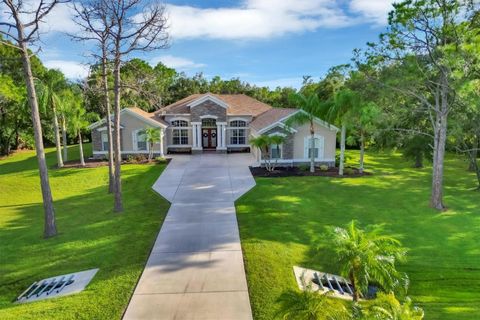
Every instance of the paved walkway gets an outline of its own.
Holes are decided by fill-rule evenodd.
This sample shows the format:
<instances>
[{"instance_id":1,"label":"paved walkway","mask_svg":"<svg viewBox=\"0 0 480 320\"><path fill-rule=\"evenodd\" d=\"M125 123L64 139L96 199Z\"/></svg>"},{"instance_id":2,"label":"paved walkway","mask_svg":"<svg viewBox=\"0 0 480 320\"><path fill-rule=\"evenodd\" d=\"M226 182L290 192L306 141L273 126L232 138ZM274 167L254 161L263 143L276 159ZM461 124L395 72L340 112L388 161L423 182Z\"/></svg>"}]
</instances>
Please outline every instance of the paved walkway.
<instances>
[{"instance_id":1,"label":"paved walkway","mask_svg":"<svg viewBox=\"0 0 480 320\"><path fill-rule=\"evenodd\" d=\"M252 319L237 222L234 201L254 186L255 182L247 166L254 160L249 154L219 155L215 153L191 156L175 156L152 188L172 203L142 275L125 314L123 319L166 319L211 319L234 320Z\"/></svg>"}]
</instances>

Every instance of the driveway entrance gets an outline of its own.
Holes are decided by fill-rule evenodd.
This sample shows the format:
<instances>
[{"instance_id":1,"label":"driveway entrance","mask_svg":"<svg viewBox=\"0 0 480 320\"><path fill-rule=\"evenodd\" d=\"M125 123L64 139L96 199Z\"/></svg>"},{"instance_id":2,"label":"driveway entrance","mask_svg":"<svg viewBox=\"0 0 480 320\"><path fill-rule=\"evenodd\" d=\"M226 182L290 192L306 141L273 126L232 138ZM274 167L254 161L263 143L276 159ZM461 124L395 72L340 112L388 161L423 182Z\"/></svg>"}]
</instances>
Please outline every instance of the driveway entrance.
<instances>
[{"instance_id":1,"label":"driveway entrance","mask_svg":"<svg viewBox=\"0 0 480 320\"><path fill-rule=\"evenodd\" d=\"M250 154L203 154L191 156L175 156L152 188L172 203L126 312L123 319L211 319L240 320L252 318L235 210L234 201L254 186L255 182L249 171L248 167L254 160Z\"/></svg>"}]
</instances>

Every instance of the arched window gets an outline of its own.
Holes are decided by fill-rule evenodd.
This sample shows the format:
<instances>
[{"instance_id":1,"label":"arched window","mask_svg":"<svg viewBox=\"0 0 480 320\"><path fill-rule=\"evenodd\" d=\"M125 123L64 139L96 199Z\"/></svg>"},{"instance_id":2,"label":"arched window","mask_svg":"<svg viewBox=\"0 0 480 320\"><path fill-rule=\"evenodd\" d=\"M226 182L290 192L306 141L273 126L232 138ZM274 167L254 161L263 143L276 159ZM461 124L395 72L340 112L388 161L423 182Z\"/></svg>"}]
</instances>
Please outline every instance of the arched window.
<instances>
[{"instance_id":1,"label":"arched window","mask_svg":"<svg viewBox=\"0 0 480 320\"><path fill-rule=\"evenodd\" d=\"M246 121L240 120L235 120L230 122L230 127L246 127L247 125Z\"/></svg>"},{"instance_id":2,"label":"arched window","mask_svg":"<svg viewBox=\"0 0 480 320\"><path fill-rule=\"evenodd\" d=\"M207 128L215 128L216 126L216 119L210 118L206 118L202 119L202 127Z\"/></svg>"},{"instance_id":3,"label":"arched window","mask_svg":"<svg viewBox=\"0 0 480 320\"><path fill-rule=\"evenodd\" d=\"M323 136L315 135L314 138L314 143L312 147L312 139L310 136L304 138L304 158L309 159L310 159L313 151L313 154L315 159L323 159L324 155L324 138Z\"/></svg>"},{"instance_id":4,"label":"arched window","mask_svg":"<svg viewBox=\"0 0 480 320\"><path fill-rule=\"evenodd\" d=\"M184 120L175 120L171 122L171 125L174 127L188 127L188 122Z\"/></svg>"}]
</instances>

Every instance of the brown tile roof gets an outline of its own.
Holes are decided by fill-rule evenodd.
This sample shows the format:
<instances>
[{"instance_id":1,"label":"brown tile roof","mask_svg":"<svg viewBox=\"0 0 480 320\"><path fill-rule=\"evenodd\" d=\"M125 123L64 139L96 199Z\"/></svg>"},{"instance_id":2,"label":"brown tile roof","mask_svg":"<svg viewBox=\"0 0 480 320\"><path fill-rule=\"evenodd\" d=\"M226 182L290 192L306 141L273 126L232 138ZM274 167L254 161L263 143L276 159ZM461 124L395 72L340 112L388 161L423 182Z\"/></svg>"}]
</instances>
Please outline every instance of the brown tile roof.
<instances>
[{"instance_id":1,"label":"brown tile roof","mask_svg":"<svg viewBox=\"0 0 480 320\"><path fill-rule=\"evenodd\" d=\"M155 121L167 126L169 125L167 122L161 119L157 116L155 112L151 113L145 111L137 107L130 107L129 110L132 111L141 116Z\"/></svg>"},{"instance_id":2,"label":"brown tile roof","mask_svg":"<svg viewBox=\"0 0 480 320\"><path fill-rule=\"evenodd\" d=\"M272 107L255 99L243 94L215 94L207 93L225 102L228 106L227 115L250 115L254 117L259 115L271 109ZM156 111L157 115L163 113L168 114L186 114L190 113L189 107L186 105L208 94L194 94Z\"/></svg>"},{"instance_id":3,"label":"brown tile roof","mask_svg":"<svg viewBox=\"0 0 480 320\"><path fill-rule=\"evenodd\" d=\"M277 122L282 119L287 117L292 114L299 110L290 108L272 108L255 118L250 125L252 129L258 132L259 131Z\"/></svg>"}]
</instances>

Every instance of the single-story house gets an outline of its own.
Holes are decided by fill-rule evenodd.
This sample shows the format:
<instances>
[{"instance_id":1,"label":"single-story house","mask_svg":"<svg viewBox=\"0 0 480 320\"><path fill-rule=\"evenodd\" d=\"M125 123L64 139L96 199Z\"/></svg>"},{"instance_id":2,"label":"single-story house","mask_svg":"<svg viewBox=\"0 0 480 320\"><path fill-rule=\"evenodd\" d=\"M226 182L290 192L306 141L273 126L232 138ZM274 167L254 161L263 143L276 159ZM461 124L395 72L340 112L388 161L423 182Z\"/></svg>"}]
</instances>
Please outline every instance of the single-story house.
<instances>
[{"instance_id":1,"label":"single-story house","mask_svg":"<svg viewBox=\"0 0 480 320\"><path fill-rule=\"evenodd\" d=\"M151 113L146 112L138 108L126 108L121 111L121 149L123 155L148 154L148 148L143 131L146 127L158 128L161 133L161 141L154 145L154 155L161 156L168 153L189 152L194 153L211 152L251 152L261 164L261 151L250 146L249 139L260 135L281 135L285 138L284 142L279 148L272 146L272 156L278 159L278 164L291 164L308 163L311 138L309 124L287 126L286 121L295 114L303 111L291 108L274 108L251 97L241 94L194 94L172 104ZM317 164L326 164L330 166L335 165L336 138L338 128L320 119L315 120L315 155ZM93 156L97 158L105 157L108 151L108 143L106 118L91 125L93 144Z\"/></svg>"}]
</instances>

